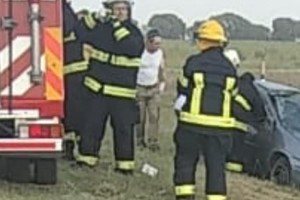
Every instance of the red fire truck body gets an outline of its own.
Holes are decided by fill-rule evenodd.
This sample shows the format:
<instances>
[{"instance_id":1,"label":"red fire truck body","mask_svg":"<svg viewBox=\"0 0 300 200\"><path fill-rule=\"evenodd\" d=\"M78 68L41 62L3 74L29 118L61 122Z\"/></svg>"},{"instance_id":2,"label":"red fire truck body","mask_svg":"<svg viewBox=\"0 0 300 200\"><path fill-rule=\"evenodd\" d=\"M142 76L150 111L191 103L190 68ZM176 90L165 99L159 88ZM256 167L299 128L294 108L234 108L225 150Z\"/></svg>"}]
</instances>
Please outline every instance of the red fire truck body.
<instances>
[{"instance_id":1,"label":"red fire truck body","mask_svg":"<svg viewBox=\"0 0 300 200\"><path fill-rule=\"evenodd\" d=\"M0 163L5 170L0 175L10 180L15 180L20 182L35 181L39 183L56 183L56 159L58 154L62 151L63 135L63 130L61 122L63 115L64 87L63 86L63 37L62 30L63 22L62 0L0 0L0 107L0 154L2 159Z\"/></svg>"}]
</instances>

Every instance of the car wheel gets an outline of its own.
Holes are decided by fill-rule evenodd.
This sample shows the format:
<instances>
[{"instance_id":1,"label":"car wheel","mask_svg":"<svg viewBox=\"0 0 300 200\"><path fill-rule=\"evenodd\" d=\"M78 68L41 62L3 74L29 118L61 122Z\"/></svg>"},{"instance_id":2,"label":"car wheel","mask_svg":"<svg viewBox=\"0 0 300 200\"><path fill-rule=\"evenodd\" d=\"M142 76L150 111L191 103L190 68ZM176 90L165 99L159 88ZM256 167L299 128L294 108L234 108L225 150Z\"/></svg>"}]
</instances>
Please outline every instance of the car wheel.
<instances>
[{"instance_id":1,"label":"car wheel","mask_svg":"<svg viewBox=\"0 0 300 200\"><path fill-rule=\"evenodd\" d=\"M271 167L271 180L277 184L282 185L286 185L290 184L291 180L291 170L289 162L285 157L279 157L274 163Z\"/></svg>"}]
</instances>

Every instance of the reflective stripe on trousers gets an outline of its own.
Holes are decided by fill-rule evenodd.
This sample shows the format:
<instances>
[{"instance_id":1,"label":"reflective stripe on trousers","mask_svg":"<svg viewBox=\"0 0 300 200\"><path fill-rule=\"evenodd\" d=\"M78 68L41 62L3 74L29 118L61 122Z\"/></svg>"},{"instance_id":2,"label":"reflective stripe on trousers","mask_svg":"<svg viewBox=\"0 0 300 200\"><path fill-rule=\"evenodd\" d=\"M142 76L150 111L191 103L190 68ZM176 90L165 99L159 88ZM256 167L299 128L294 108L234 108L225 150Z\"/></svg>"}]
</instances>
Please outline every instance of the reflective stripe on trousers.
<instances>
[{"instance_id":1,"label":"reflective stripe on trousers","mask_svg":"<svg viewBox=\"0 0 300 200\"><path fill-rule=\"evenodd\" d=\"M136 93L138 92L134 89L130 89L122 87L114 86L106 84L102 84L95 79L91 77L85 77L84 81L84 85L96 93L100 92L102 89L102 93L105 95L109 95L117 97L131 98L132 99L136 98Z\"/></svg>"},{"instance_id":2,"label":"reflective stripe on trousers","mask_svg":"<svg viewBox=\"0 0 300 200\"><path fill-rule=\"evenodd\" d=\"M126 170L130 171L134 170L135 166L135 162L133 161L116 161L116 168L122 170Z\"/></svg>"},{"instance_id":3,"label":"reflective stripe on trousers","mask_svg":"<svg viewBox=\"0 0 300 200\"><path fill-rule=\"evenodd\" d=\"M227 200L227 197L223 195L207 195L207 200Z\"/></svg>"},{"instance_id":4,"label":"reflective stripe on trousers","mask_svg":"<svg viewBox=\"0 0 300 200\"><path fill-rule=\"evenodd\" d=\"M78 154L79 155L74 155L77 162L83 163L91 167L97 166L96 165L98 161L98 158L93 156L86 156Z\"/></svg>"},{"instance_id":5,"label":"reflective stripe on trousers","mask_svg":"<svg viewBox=\"0 0 300 200\"><path fill-rule=\"evenodd\" d=\"M196 190L194 185L184 185L180 186L176 186L175 189L175 195L178 196L194 196L196 192L194 191Z\"/></svg>"},{"instance_id":6,"label":"reflective stripe on trousers","mask_svg":"<svg viewBox=\"0 0 300 200\"><path fill-rule=\"evenodd\" d=\"M243 164L232 162L227 162L226 164L226 168L228 171L237 172L243 172Z\"/></svg>"}]
</instances>

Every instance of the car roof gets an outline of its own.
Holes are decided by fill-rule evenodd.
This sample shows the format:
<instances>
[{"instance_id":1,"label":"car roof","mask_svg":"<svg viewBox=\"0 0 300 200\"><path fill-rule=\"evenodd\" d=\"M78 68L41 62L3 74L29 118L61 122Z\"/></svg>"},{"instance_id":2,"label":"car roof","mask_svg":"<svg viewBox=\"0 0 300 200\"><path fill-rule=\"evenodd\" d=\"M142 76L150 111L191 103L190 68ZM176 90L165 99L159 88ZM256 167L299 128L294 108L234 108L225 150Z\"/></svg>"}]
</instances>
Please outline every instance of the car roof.
<instances>
[{"instance_id":1,"label":"car roof","mask_svg":"<svg viewBox=\"0 0 300 200\"><path fill-rule=\"evenodd\" d=\"M255 79L255 84L260 87L263 88L268 91L272 93L274 92L275 93L279 92L288 93L300 93L300 89L299 89L295 87L283 84L276 82L271 81L262 79L257 79L256 81Z\"/></svg>"}]
</instances>

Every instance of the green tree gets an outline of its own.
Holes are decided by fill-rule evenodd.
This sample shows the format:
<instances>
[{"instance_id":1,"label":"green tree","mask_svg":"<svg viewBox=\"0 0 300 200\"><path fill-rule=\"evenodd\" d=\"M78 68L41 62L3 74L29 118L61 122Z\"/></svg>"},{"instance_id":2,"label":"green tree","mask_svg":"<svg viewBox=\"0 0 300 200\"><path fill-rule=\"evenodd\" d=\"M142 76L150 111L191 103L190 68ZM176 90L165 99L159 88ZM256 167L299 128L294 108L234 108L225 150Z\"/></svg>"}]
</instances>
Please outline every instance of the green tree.
<instances>
[{"instance_id":1,"label":"green tree","mask_svg":"<svg viewBox=\"0 0 300 200\"><path fill-rule=\"evenodd\" d=\"M183 39L185 38L186 26L182 19L173 14L156 14L158 15L154 15L150 20L148 24L149 27L157 28L160 32L164 38L173 39Z\"/></svg>"}]
</instances>

